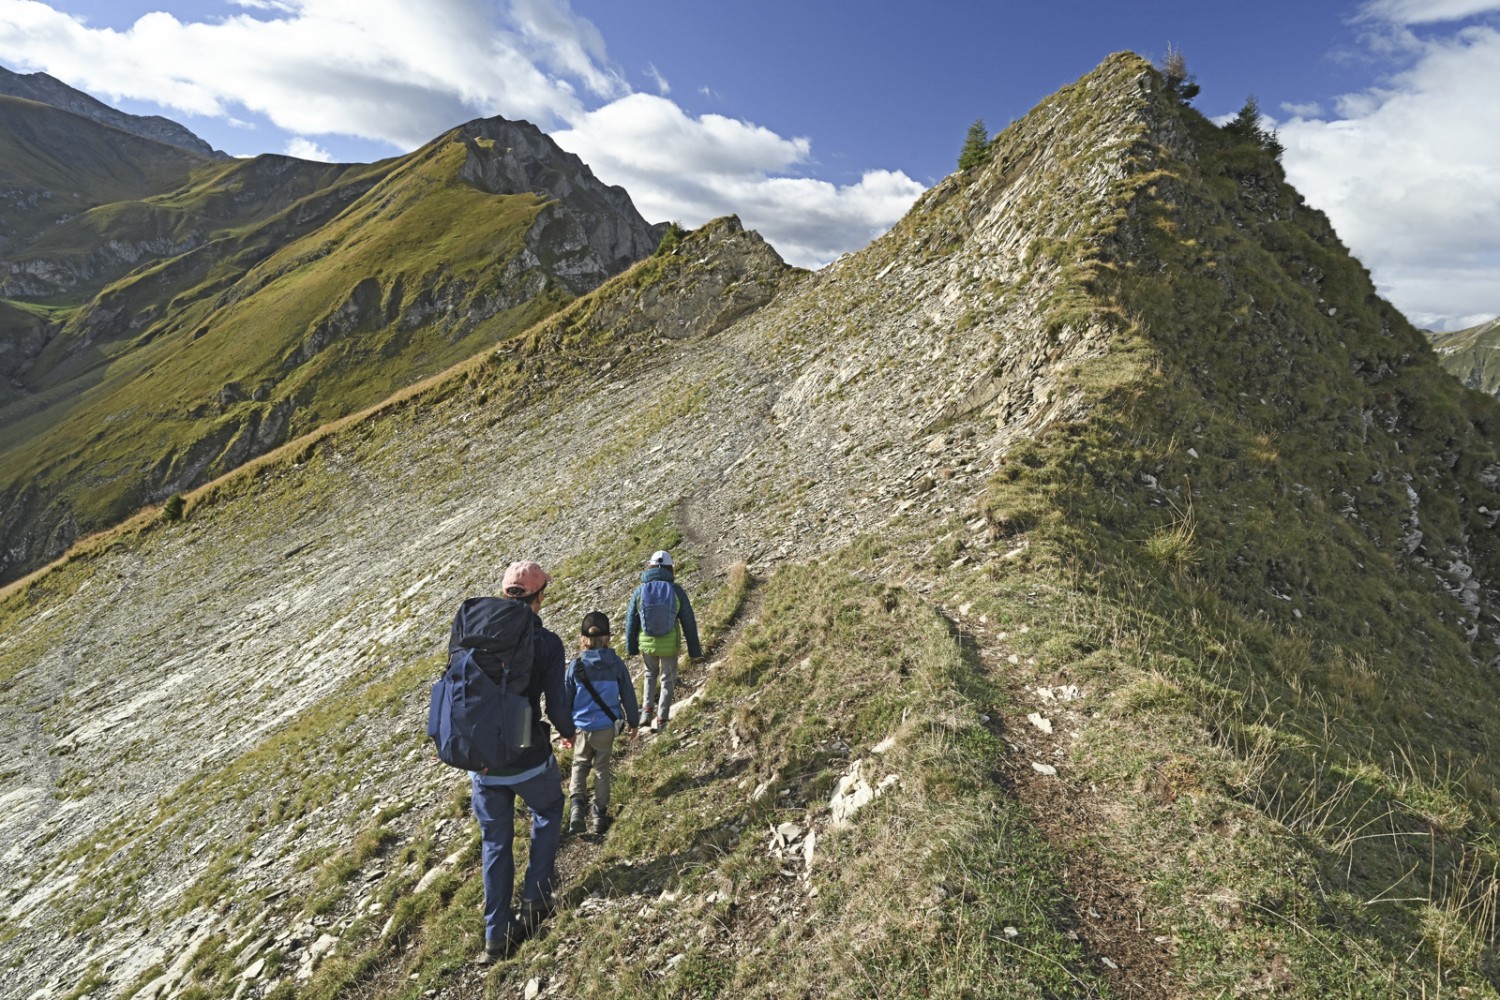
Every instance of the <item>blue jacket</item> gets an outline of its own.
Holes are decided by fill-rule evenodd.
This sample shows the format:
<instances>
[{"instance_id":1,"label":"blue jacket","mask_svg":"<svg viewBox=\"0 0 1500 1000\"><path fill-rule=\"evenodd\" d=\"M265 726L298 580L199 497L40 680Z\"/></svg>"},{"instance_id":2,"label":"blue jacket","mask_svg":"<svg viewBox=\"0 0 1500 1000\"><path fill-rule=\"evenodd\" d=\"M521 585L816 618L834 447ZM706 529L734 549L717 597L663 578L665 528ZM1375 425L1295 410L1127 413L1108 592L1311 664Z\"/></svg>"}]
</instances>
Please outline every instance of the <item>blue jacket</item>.
<instances>
[{"instance_id":1,"label":"blue jacket","mask_svg":"<svg viewBox=\"0 0 1500 1000\"><path fill-rule=\"evenodd\" d=\"M567 701L572 707L572 719L577 730L588 732L600 731L612 728L614 724L604 712L585 686L577 678L581 671L617 718L623 718L632 729L639 726L639 711L633 683L626 665L611 648L585 650L569 665L566 678Z\"/></svg>"},{"instance_id":2,"label":"blue jacket","mask_svg":"<svg viewBox=\"0 0 1500 1000\"><path fill-rule=\"evenodd\" d=\"M652 567L641 573L642 584L656 580L670 580L677 598L679 627L675 635L686 640L689 655L693 658L701 658L702 652L694 615L687 595L681 586L675 583L672 569L665 567ZM627 612L627 655L635 655L641 652L641 641L643 634L640 611L641 586L632 593ZM672 652L662 651L662 639L646 636L662 655L673 655L680 650L680 642L672 642Z\"/></svg>"}]
</instances>

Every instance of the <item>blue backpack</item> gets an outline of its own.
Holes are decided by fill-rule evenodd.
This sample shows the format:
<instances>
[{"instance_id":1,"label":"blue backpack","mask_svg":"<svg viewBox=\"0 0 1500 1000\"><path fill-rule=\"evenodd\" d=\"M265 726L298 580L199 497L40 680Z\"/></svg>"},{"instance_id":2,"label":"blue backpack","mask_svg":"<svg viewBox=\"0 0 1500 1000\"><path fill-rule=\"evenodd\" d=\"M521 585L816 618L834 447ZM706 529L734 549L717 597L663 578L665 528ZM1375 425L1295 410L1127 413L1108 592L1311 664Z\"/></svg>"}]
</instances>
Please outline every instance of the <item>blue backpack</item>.
<instances>
[{"instance_id":1,"label":"blue backpack","mask_svg":"<svg viewBox=\"0 0 1500 1000\"><path fill-rule=\"evenodd\" d=\"M667 636L675 630L678 614L677 599L673 583L667 580L652 580L642 584L639 608L642 627L647 635L655 637Z\"/></svg>"},{"instance_id":2,"label":"blue backpack","mask_svg":"<svg viewBox=\"0 0 1500 1000\"><path fill-rule=\"evenodd\" d=\"M436 746L438 758L453 767L483 773L512 767L533 741L532 706L525 694L530 683L533 660L533 611L523 602L491 597L466 599L455 617L450 635L450 653L447 669L431 690L427 731Z\"/></svg>"}]
</instances>

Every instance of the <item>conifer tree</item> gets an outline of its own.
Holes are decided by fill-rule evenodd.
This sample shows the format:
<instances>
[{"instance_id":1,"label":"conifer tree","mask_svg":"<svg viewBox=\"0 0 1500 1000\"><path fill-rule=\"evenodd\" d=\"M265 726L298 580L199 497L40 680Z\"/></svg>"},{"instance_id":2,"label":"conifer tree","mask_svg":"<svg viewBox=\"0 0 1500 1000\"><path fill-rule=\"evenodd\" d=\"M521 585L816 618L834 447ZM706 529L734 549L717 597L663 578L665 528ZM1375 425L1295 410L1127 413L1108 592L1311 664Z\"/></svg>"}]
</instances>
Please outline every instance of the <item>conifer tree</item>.
<instances>
[{"instance_id":1,"label":"conifer tree","mask_svg":"<svg viewBox=\"0 0 1500 1000\"><path fill-rule=\"evenodd\" d=\"M958 161L959 170L966 170L987 161L989 153L989 137L983 119L976 119L969 128Z\"/></svg>"},{"instance_id":2,"label":"conifer tree","mask_svg":"<svg viewBox=\"0 0 1500 1000\"><path fill-rule=\"evenodd\" d=\"M1235 117L1223 126L1224 130L1242 139L1255 142L1279 161L1284 151L1284 147L1276 130L1264 127L1261 122L1262 117L1258 105L1257 99L1253 94L1248 96L1245 104Z\"/></svg>"},{"instance_id":3,"label":"conifer tree","mask_svg":"<svg viewBox=\"0 0 1500 1000\"><path fill-rule=\"evenodd\" d=\"M1261 133L1260 120L1260 115L1257 98L1253 94L1248 96L1244 105L1234 118L1223 126L1224 130L1238 137L1259 142Z\"/></svg>"}]
</instances>

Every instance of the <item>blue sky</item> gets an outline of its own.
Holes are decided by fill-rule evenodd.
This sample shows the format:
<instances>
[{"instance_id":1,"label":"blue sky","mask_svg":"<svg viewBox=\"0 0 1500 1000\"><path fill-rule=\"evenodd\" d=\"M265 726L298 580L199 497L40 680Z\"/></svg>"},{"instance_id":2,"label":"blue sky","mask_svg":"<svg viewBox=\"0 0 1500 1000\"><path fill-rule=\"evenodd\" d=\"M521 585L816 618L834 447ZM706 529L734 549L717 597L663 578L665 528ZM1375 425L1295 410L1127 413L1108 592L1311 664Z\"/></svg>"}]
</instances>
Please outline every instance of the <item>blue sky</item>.
<instances>
[{"instance_id":1,"label":"blue sky","mask_svg":"<svg viewBox=\"0 0 1500 1000\"><path fill-rule=\"evenodd\" d=\"M1203 90L1194 105L1210 116L1230 116L1252 92L1283 138L1288 175L1372 271L1382 292L1421 325L1452 330L1488 319L1500 309L1500 100L1500 0L1260 0L1256 3L933 0L925 5L759 0L754 4L675 0L422 0L0 0L0 63L18 71L44 71L128 111L172 116L230 154L285 152L310 158L369 160L409 150L465 119L494 114L533 121L586 160L604 180L625 186L646 218L694 225L733 211L795 263L814 267L863 244L897 220L920 191L952 171L967 125L978 117L996 131L1122 48L1159 60L1171 45L1182 51Z\"/></svg>"}]
</instances>

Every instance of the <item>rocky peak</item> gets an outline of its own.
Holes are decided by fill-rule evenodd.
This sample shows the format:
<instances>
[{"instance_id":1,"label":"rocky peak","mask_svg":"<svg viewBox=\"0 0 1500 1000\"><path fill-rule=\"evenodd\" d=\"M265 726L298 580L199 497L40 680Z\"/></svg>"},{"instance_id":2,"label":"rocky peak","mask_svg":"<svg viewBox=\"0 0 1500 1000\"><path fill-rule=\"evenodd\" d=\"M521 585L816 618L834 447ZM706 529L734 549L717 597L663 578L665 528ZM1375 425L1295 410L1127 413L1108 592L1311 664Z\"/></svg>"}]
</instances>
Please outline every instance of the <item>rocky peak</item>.
<instances>
[{"instance_id":1,"label":"rocky peak","mask_svg":"<svg viewBox=\"0 0 1500 1000\"><path fill-rule=\"evenodd\" d=\"M639 214L625 189L602 184L576 155L566 152L531 123L495 117L473 121L449 133L450 140L462 142L469 152L458 174L463 180L487 192L500 195L531 193L548 196L551 202L527 237L528 251L539 265L554 268L565 287L579 295L652 251L661 237L662 227L649 225Z\"/></svg>"}]
</instances>

